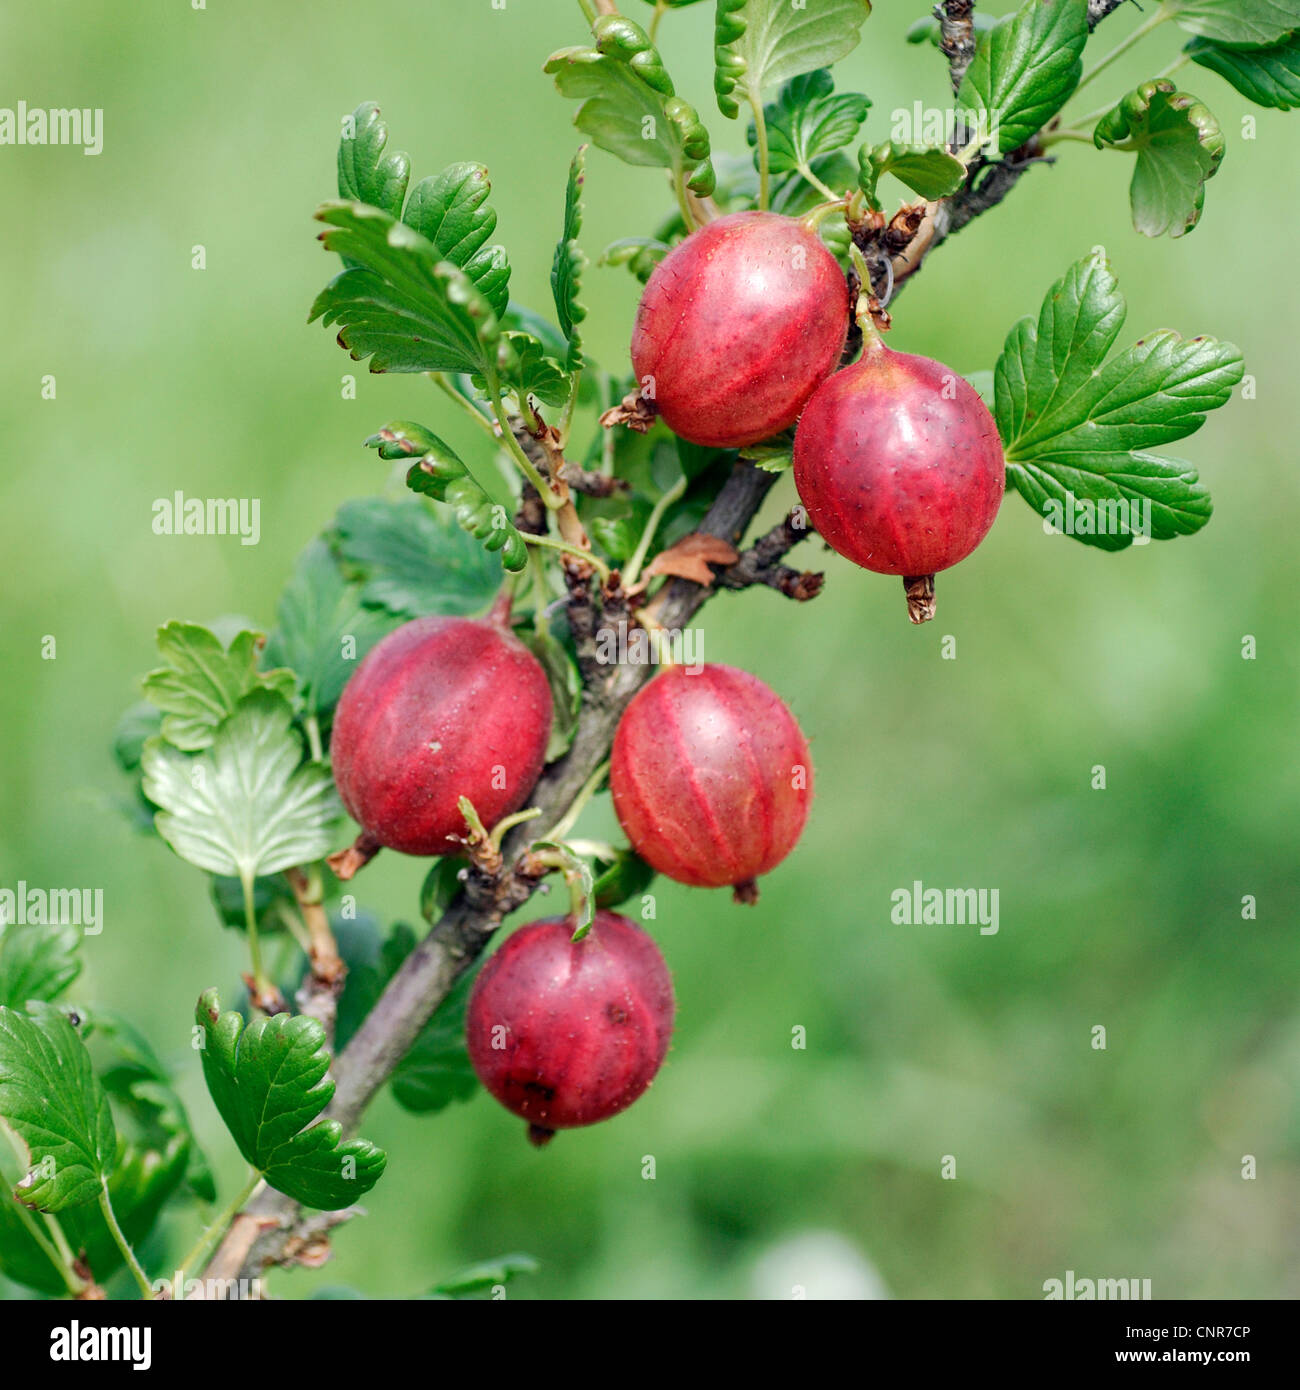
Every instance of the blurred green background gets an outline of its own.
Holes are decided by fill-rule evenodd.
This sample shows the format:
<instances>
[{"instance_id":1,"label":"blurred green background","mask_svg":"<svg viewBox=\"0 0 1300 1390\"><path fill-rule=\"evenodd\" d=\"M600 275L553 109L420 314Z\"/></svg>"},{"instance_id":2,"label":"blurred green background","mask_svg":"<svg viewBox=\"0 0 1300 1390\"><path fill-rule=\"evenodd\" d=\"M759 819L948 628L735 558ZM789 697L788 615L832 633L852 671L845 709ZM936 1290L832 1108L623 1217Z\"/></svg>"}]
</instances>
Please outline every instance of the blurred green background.
<instances>
[{"instance_id":1,"label":"blurred green background","mask_svg":"<svg viewBox=\"0 0 1300 1390\"><path fill-rule=\"evenodd\" d=\"M813 744L819 796L801 849L767 881L757 909L661 882L656 932L677 980L680 1022L669 1061L649 1094L618 1120L532 1151L518 1122L484 1097L423 1120L380 1098L363 1131L390 1151L390 1169L324 1270L275 1276L282 1295L342 1282L376 1296L409 1296L475 1259L523 1249L542 1263L511 1296L695 1298L879 1293L905 1297L1041 1297L1044 1280L1065 1275L1150 1278L1156 1297L1300 1295L1296 874L1297 744L1294 226L1300 210L1289 117L1252 108L1200 68L1182 75L1224 122L1230 150L1191 237L1150 243L1130 228L1127 158L1072 145L1024 179L1009 202L944 247L897 302L892 343L970 371L992 368L1006 333L1077 257L1104 245L1132 308L1123 344L1162 325L1236 340L1258 385L1180 447L1213 489L1218 513L1202 535L1108 555L1051 535L1014 494L979 553L940 579L938 621L913 630L898 585L807 548L801 563L829 571L825 596L804 607L766 591L722 597L706 611L707 657L749 667L787 697ZM471 453L480 446L424 379L367 376L305 315L335 265L314 242L313 207L331 195L340 116L374 98L419 178L461 158L488 164L517 298L543 308L567 165L579 138L541 66L549 51L585 37L577 4L553 0L338 3L60 3L0 11L4 102L105 108L104 152L3 147L3 580L0 632L0 882L103 887L106 918L76 993L127 1011L171 1064L228 1195L243 1168L206 1095L188 1039L195 996L210 984L236 994L244 939L218 926L201 875L123 820L109 740L166 619L245 614L267 627L294 556L346 498L382 490L389 475L361 440L387 418L421 418ZM886 139L893 108L947 100L943 59L902 40L918 4L881 4L836 80L873 97L867 136ZM585 248L648 231L671 202L661 175L590 155ZM711 97L711 5L667 17L660 44L681 91L700 106L719 148L743 151L743 129L720 118ZM262 499L262 542L153 535L151 503L176 491ZM892 924L889 894L914 882L999 889L1001 930ZM588 344L596 358L621 367L638 288L626 271L590 270ZM388 856L359 881L364 906L413 920L422 864ZM1089 107L1165 67L1181 39L1171 26L1142 45L1080 103ZM1093 49L1108 50L1137 15L1111 19ZM183 1214L171 1232L174 1255L195 1227ZM769 504L774 516L794 499L788 476ZM605 797L583 828L611 826ZM346 372L358 372L357 400L340 398Z\"/></svg>"}]
</instances>

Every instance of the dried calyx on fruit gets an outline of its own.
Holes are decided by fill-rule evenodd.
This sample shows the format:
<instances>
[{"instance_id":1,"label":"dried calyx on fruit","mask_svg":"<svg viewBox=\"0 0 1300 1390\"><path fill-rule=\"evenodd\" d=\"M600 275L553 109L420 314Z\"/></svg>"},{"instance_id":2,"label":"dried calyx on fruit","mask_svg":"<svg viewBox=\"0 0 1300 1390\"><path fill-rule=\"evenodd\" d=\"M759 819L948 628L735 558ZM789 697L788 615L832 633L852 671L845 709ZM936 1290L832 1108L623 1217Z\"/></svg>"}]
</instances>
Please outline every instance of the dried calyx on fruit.
<instances>
[{"instance_id":1,"label":"dried calyx on fruit","mask_svg":"<svg viewBox=\"0 0 1300 1390\"><path fill-rule=\"evenodd\" d=\"M388 635L371 651L349 681L338 704L331 739L331 762L340 797L363 831L355 845L330 859L337 873L346 879L382 846L413 855L437 856L458 848L467 830L458 799L469 798L485 828L521 807L541 772L553 714L550 688L542 666L502 622L426 616L409 622Z\"/></svg>"},{"instance_id":2,"label":"dried calyx on fruit","mask_svg":"<svg viewBox=\"0 0 1300 1390\"><path fill-rule=\"evenodd\" d=\"M813 395L799 421L794 444L794 477L798 493L818 534L839 554L873 572L903 576L911 621L919 623L934 617L934 574L966 558L986 536L998 512L1005 486L1004 456L995 421L974 388L953 370L932 359L896 352L886 347L864 310L864 350L861 360L830 377Z\"/></svg>"},{"instance_id":3,"label":"dried calyx on fruit","mask_svg":"<svg viewBox=\"0 0 1300 1390\"><path fill-rule=\"evenodd\" d=\"M617 729L612 752L610 782L615 812L633 848L653 867L676 881L695 886L733 886L738 901L756 901L756 879L774 868L791 851L803 830L812 796L812 769L807 742L787 706L769 687L748 672L712 663L695 671L681 666L668 667L632 699Z\"/></svg>"},{"instance_id":4,"label":"dried calyx on fruit","mask_svg":"<svg viewBox=\"0 0 1300 1390\"><path fill-rule=\"evenodd\" d=\"M671 977L655 941L629 919L610 912L598 912L588 933L575 943L571 919L548 919L525 926L511 935L482 968L471 993L467 1011L467 1050L478 1078L505 1108L529 1122L529 1139L543 1145L560 1129L580 1127L607 1119L631 1105L649 1086L664 1060L671 1037L675 1008Z\"/></svg>"},{"instance_id":5,"label":"dried calyx on fruit","mask_svg":"<svg viewBox=\"0 0 1300 1390\"><path fill-rule=\"evenodd\" d=\"M691 442L720 449L754 444L792 426L816 386L837 366L846 340L849 317L847 282L834 258L814 232L800 222L773 213L749 211L722 217L690 235L657 265L642 295L632 339L631 358L642 396L652 401L671 430Z\"/></svg>"}]
</instances>

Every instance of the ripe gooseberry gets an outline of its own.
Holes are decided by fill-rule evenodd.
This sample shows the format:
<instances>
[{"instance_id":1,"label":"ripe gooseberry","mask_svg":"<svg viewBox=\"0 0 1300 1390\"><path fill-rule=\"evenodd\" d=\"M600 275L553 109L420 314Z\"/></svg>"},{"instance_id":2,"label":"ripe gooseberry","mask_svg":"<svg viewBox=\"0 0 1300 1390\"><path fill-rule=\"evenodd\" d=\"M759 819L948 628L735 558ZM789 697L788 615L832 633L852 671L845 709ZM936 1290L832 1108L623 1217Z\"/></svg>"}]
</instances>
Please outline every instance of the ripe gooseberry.
<instances>
[{"instance_id":1,"label":"ripe gooseberry","mask_svg":"<svg viewBox=\"0 0 1300 1390\"><path fill-rule=\"evenodd\" d=\"M505 626L495 622L433 616L407 622L378 643L350 678L338 703L330 742L334 778L344 805L363 830L355 846L330 860L341 877L348 877L382 845L412 855L440 855L459 847L466 828L458 798L468 797L486 828L521 807L541 772L553 714L550 686L539 662Z\"/></svg>"},{"instance_id":2,"label":"ripe gooseberry","mask_svg":"<svg viewBox=\"0 0 1300 1390\"><path fill-rule=\"evenodd\" d=\"M934 617L934 573L957 564L977 547L992 526L1004 493L1006 464L995 421L974 388L951 369L932 359L893 351L869 333L862 360L830 377L815 393L802 414L794 441L794 476L797 490L819 535L837 552L870 571L903 576L913 623Z\"/></svg>"},{"instance_id":3,"label":"ripe gooseberry","mask_svg":"<svg viewBox=\"0 0 1300 1390\"><path fill-rule=\"evenodd\" d=\"M662 1065L671 1037L675 1008L671 977L659 949L649 935L624 916L601 910L586 935L575 943L571 919L548 919L525 926L511 935L485 964L473 986L467 1008L468 1055L480 1080L504 1107L529 1122L529 1139L540 1146L558 1130L593 1124L621 1112L645 1091Z\"/></svg>"},{"instance_id":4,"label":"ripe gooseberry","mask_svg":"<svg viewBox=\"0 0 1300 1390\"><path fill-rule=\"evenodd\" d=\"M651 275L640 302L631 345L633 367L644 396L654 402L669 428L690 442L722 449L758 442L791 426L815 388L838 364L846 341L849 307L847 282L834 258L815 234L796 220L768 212L748 211L722 217L690 235L662 260Z\"/></svg>"},{"instance_id":5,"label":"ripe gooseberry","mask_svg":"<svg viewBox=\"0 0 1300 1390\"><path fill-rule=\"evenodd\" d=\"M710 887L733 885L738 902L757 900L756 879L779 864L795 845L803 829L812 796L812 769L807 742L787 706L769 687L748 672L711 663L694 673L684 665L666 668L632 699L619 724L612 748L610 783L615 812L633 848L658 871L683 884Z\"/></svg>"}]
</instances>

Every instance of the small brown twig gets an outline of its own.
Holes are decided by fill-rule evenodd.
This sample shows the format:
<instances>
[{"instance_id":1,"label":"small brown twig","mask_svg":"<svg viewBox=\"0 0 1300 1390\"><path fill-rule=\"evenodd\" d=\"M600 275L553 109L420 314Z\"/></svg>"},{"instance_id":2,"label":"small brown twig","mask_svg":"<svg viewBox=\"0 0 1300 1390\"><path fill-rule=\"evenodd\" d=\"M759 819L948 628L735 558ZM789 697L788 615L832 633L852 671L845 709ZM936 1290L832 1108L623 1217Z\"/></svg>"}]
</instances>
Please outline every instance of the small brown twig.
<instances>
[{"instance_id":1,"label":"small brown twig","mask_svg":"<svg viewBox=\"0 0 1300 1390\"><path fill-rule=\"evenodd\" d=\"M822 592L825 574L808 571L800 572L781 562L783 557L797 544L813 533L806 525L797 525L793 514L784 519L741 554L737 561L719 574L717 582L720 587L737 590L761 584L772 588L796 601L808 601Z\"/></svg>"},{"instance_id":2,"label":"small brown twig","mask_svg":"<svg viewBox=\"0 0 1300 1390\"><path fill-rule=\"evenodd\" d=\"M935 17L939 19L941 36L940 47L949 63L951 80L954 93L958 92L976 51L975 33L973 20L974 0L943 0L934 9Z\"/></svg>"}]
</instances>

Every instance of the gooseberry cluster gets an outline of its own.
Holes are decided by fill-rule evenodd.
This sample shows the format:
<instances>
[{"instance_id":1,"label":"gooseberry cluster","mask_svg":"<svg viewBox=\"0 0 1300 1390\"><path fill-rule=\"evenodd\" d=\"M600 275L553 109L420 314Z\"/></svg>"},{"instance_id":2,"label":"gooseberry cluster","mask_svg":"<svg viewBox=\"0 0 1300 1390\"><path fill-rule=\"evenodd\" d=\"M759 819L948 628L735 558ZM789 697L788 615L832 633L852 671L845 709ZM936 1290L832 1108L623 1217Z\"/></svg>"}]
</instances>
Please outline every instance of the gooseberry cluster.
<instances>
[{"instance_id":1,"label":"gooseberry cluster","mask_svg":"<svg viewBox=\"0 0 1300 1390\"><path fill-rule=\"evenodd\" d=\"M930 615L933 575L968 556L992 526L1003 493L1003 456L993 419L972 387L938 362L889 350L865 318L861 359L841 370L851 319L848 282L831 254L809 226L769 212L746 212L720 218L688 237L655 267L640 305L630 352L644 398L682 439L710 447L740 449L792 428L795 484L813 525L831 547L865 569L904 576L915 621ZM465 845L467 799L483 832L523 807L543 765L554 712L548 680L539 663L496 610L486 621L428 617L407 623L379 643L353 675L340 701L332 735L332 763L341 798L363 831L355 845L331 861L345 877L382 846L415 856L452 854ZM744 671L717 664L663 669L630 701L616 730L608 774L614 809L633 850L654 870L687 886L732 888L737 901L755 902L758 880L790 854L804 827L813 791L808 744L788 707L767 685ZM514 933L479 972L467 1008L467 1049L476 1074L502 1105L527 1121L533 1142L614 1116L644 1093L667 1055L675 1009L671 977L658 947L640 925L602 910L583 934L565 917L536 922Z\"/></svg>"}]
</instances>

